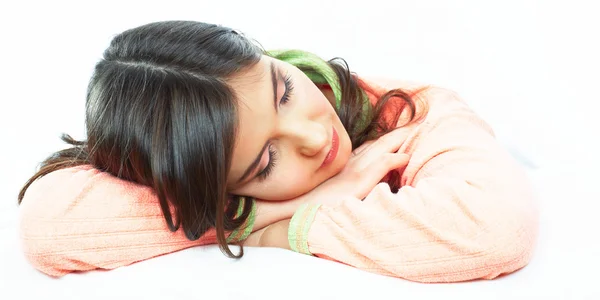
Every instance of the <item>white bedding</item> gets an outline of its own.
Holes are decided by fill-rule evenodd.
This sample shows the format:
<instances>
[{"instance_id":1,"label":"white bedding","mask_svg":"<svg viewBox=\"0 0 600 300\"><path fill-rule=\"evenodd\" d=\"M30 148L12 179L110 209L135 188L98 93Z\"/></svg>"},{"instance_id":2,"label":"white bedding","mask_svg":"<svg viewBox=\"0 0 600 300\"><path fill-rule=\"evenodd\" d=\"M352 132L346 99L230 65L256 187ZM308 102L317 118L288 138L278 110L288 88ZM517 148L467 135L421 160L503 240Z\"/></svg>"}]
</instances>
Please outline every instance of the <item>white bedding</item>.
<instances>
[{"instance_id":1,"label":"white bedding","mask_svg":"<svg viewBox=\"0 0 600 300\"><path fill-rule=\"evenodd\" d=\"M541 208L541 233L534 259L527 267L515 273L496 280L453 284L422 284L367 273L344 265L283 250L247 248L244 258L238 261L227 259L215 246L194 248L107 272L94 272L68 275L60 279L49 278L34 270L25 262L18 249L15 226L2 229L0 236L2 247L0 254L0 299L4 299L3 295L20 295L23 299L37 297L48 299L189 299L322 299L381 299L445 299L449 296L464 299L600 299L595 278L599 264L600 244L595 236L600 224L595 211L585 210L583 203L596 200L598 193L591 193L591 186L575 177L566 175L570 170L549 170L540 169L529 171L538 192ZM565 206L578 206L582 209L570 210Z\"/></svg>"}]
</instances>

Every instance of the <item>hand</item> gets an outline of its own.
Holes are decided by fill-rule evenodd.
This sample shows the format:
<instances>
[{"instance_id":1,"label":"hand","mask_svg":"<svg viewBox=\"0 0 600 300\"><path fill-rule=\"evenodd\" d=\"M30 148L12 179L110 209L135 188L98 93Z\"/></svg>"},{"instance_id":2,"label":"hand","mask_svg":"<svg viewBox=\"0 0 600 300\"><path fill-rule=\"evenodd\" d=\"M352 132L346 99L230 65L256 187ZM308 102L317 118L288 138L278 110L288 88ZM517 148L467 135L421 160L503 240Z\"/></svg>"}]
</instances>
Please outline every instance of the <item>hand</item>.
<instances>
[{"instance_id":1,"label":"hand","mask_svg":"<svg viewBox=\"0 0 600 300\"><path fill-rule=\"evenodd\" d=\"M397 152L405 139L405 132L401 130L395 130L382 136L376 140L367 142L354 150L351 157L342 171L303 196L303 202L320 203L325 203L322 201L336 201L341 197L348 196L360 199L364 199L373 188L392 170L405 168L409 161L409 155Z\"/></svg>"},{"instance_id":2,"label":"hand","mask_svg":"<svg viewBox=\"0 0 600 300\"><path fill-rule=\"evenodd\" d=\"M363 200L368 194L384 177L391 170L403 168L408 164L409 158L407 154L396 153L405 139L406 132L401 130L395 130L375 140L366 142L355 150L343 170L308 193L293 199L285 201L265 201L257 200L257 216L253 231L259 231L269 225L282 220L291 218L299 206L305 203L329 203L337 201L346 196Z\"/></svg>"}]
</instances>

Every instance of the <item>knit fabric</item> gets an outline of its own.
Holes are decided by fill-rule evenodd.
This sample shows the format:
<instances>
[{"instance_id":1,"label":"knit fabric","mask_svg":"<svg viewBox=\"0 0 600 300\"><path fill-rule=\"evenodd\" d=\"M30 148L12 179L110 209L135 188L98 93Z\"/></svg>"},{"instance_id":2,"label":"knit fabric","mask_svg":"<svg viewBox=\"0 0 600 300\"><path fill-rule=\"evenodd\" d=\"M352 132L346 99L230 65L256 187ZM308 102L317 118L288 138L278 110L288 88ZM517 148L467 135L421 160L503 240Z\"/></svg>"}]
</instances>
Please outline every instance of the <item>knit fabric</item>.
<instances>
[{"instance_id":1,"label":"knit fabric","mask_svg":"<svg viewBox=\"0 0 600 300\"><path fill-rule=\"evenodd\" d=\"M89 166L80 166L55 171L38 180L30 186L20 208L20 235L25 256L34 267L42 272L52 276L61 276L74 271L85 271L99 269L112 269L194 246L217 243L216 232L213 228L196 241L188 241L182 229L171 233L166 223L157 197L151 188L123 180ZM251 215L240 229L228 234L227 240L232 243L244 239L250 234L257 206L253 204Z\"/></svg>"}]
</instances>

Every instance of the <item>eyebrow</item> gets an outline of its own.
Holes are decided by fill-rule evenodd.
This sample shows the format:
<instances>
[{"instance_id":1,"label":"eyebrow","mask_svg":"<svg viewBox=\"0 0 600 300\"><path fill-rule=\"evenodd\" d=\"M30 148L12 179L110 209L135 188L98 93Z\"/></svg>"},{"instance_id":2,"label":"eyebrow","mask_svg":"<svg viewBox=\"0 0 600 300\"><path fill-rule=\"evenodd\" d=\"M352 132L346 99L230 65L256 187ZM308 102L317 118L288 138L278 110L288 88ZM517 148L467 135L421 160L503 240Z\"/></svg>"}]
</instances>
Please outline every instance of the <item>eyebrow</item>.
<instances>
[{"instance_id":1,"label":"eyebrow","mask_svg":"<svg viewBox=\"0 0 600 300\"><path fill-rule=\"evenodd\" d=\"M242 176L237 181L238 184L245 180L259 164L262 156L270 141L267 141L263 146L261 150L257 156L254 160L244 172ZM278 81L277 78L276 69L274 64L271 60L270 66L271 82L272 80L273 101L275 110L277 111L277 85Z\"/></svg>"}]
</instances>

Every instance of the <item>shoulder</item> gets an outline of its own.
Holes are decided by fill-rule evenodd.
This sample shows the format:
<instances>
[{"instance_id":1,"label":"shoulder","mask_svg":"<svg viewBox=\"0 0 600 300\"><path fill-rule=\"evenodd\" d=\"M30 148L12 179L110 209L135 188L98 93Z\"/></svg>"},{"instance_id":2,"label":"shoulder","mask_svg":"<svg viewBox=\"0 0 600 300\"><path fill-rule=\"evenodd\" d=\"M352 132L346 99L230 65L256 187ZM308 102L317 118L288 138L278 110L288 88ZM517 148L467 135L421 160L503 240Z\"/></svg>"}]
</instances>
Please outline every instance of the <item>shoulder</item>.
<instances>
[{"instance_id":1,"label":"shoulder","mask_svg":"<svg viewBox=\"0 0 600 300\"><path fill-rule=\"evenodd\" d=\"M418 127L418 125L427 125L421 127L431 127L437 124L443 123L449 119L461 119L483 129L493 135L493 130L470 106L468 102L456 91L445 87L395 79L374 77L365 77L360 79L360 84L367 93L371 101L376 101L380 96L393 89L399 89L410 95L415 105L416 111L416 117L414 121L409 123L411 128ZM409 115L407 110L399 117L398 126L408 124Z\"/></svg>"}]
</instances>

